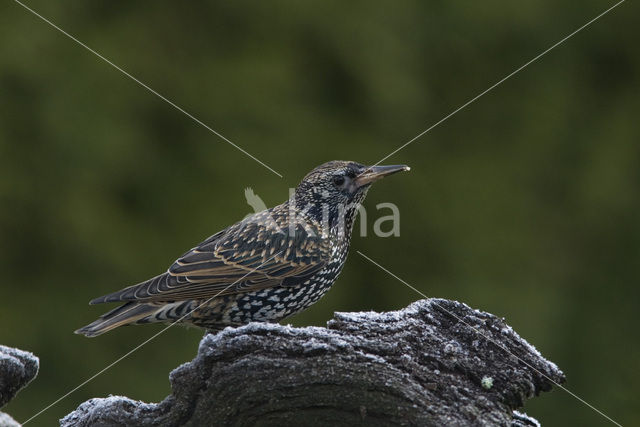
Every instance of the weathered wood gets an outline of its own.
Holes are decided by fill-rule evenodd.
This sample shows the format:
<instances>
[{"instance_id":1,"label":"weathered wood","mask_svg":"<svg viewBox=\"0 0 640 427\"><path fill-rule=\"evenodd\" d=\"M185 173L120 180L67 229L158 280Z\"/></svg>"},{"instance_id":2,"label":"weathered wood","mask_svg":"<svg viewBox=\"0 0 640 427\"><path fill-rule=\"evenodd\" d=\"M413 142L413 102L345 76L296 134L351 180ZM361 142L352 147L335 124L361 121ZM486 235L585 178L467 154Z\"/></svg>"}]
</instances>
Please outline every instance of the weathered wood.
<instances>
[{"instance_id":1,"label":"weathered wood","mask_svg":"<svg viewBox=\"0 0 640 427\"><path fill-rule=\"evenodd\" d=\"M24 387L36 376L39 368L39 359L31 353L24 351L0 345L0 409L6 404ZM5 427L14 426L20 425L8 415L4 413L0 412L0 426Z\"/></svg>"},{"instance_id":2,"label":"weathered wood","mask_svg":"<svg viewBox=\"0 0 640 427\"><path fill-rule=\"evenodd\" d=\"M117 396L90 400L60 421L62 426L129 425L149 426L154 425L249 425L268 426L331 425L336 426L360 424L369 426L406 425L536 425L534 420L514 411L523 406L526 400L553 387L550 379L559 383L565 381L562 372L543 357L499 318L454 301L431 299L418 301L400 311L383 313L336 313L326 328L314 327L296 328L274 324L253 324L203 336L196 359L171 371L172 394L159 404L149 404Z\"/></svg>"}]
</instances>

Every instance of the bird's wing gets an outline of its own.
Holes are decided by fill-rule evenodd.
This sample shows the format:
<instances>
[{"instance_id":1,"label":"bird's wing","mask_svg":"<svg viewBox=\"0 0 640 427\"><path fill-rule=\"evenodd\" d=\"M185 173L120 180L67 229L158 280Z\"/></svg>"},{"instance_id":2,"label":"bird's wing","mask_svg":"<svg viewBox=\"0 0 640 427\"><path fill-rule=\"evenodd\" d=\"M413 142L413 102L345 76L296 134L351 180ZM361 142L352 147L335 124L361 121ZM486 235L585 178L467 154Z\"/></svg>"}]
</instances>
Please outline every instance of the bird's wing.
<instances>
[{"instance_id":1,"label":"bird's wing","mask_svg":"<svg viewBox=\"0 0 640 427\"><path fill-rule=\"evenodd\" d=\"M184 254L171 266L167 272L142 283L96 299L92 303L124 301L160 301L209 298L213 296L248 292L274 286L285 286L300 283L323 268L330 258L331 247L329 239L323 236L319 228L305 223L296 223L292 231L284 219L271 217L270 211L263 211L211 237Z\"/></svg>"}]
</instances>

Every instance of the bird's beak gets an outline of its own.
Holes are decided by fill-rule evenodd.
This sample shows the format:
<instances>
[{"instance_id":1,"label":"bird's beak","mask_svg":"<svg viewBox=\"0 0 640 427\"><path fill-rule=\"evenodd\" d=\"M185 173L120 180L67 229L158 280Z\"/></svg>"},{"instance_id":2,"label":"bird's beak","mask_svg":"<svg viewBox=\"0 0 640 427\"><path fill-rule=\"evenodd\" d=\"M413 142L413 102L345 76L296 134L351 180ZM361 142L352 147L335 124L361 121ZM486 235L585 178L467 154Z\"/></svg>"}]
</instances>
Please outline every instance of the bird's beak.
<instances>
[{"instance_id":1,"label":"bird's beak","mask_svg":"<svg viewBox=\"0 0 640 427\"><path fill-rule=\"evenodd\" d=\"M406 165L391 165L389 166L373 166L369 167L362 172L354 180L357 187L361 187L365 185L370 184L380 179L393 174L404 171L409 171L410 167Z\"/></svg>"}]
</instances>

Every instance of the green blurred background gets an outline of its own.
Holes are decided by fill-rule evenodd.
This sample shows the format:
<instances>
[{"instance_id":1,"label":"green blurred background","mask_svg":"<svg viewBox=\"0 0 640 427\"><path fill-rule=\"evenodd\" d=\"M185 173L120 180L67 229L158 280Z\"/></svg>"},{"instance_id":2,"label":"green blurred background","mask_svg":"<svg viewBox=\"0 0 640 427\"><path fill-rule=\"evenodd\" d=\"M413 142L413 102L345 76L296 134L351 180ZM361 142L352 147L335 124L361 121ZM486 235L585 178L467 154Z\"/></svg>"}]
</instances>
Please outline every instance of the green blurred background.
<instances>
[{"instance_id":1,"label":"green blurred background","mask_svg":"<svg viewBox=\"0 0 640 427\"><path fill-rule=\"evenodd\" d=\"M156 332L160 326L124 328L92 340L71 333L97 317L108 307L88 307L89 299L161 273L183 251L250 212L242 193L249 185L270 207L283 201L305 172L330 159L350 159L372 164L613 4L601 1L571 2L542 1L264 2L99 2L30 0L30 6L284 175L281 179L12 2L0 5L0 319L0 343L34 352L42 361L39 376L4 409L21 422ZM411 172L376 185L367 198L369 237L355 237L352 245L431 296L456 299L500 316L566 372L568 388L624 425L639 421L640 346L638 339L640 240L639 50L637 41L637 6L627 2L385 162L410 164ZM119 394L146 401L159 401L169 393L168 371L193 357L202 332L174 327L37 418L31 425L51 425L88 398ZM421 297L353 252L333 290L311 309L291 320L294 325L324 325L334 311L394 310ZM524 410L546 425L607 425L605 419L563 391L555 390L529 402ZM377 202L397 203L401 212L401 237L380 239L371 233Z\"/></svg>"}]
</instances>

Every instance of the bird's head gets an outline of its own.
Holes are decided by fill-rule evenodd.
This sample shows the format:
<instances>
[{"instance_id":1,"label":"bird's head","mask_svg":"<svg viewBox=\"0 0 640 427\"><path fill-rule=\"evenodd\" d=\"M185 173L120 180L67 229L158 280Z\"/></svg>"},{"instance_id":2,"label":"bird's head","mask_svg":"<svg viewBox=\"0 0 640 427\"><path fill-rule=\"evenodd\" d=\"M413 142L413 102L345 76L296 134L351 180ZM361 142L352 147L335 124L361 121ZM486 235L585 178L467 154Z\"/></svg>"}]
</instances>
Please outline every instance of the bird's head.
<instances>
[{"instance_id":1,"label":"bird's head","mask_svg":"<svg viewBox=\"0 0 640 427\"><path fill-rule=\"evenodd\" d=\"M324 212L328 212L330 219L342 212L347 215L351 212L355 212L358 206L364 199L368 190L373 182L392 174L403 171L409 171L409 167L405 165L381 166L367 166L351 161L330 161L315 168L305 176L295 190L295 199L297 207L301 209L308 207L309 213L320 219Z\"/></svg>"}]
</instances>

